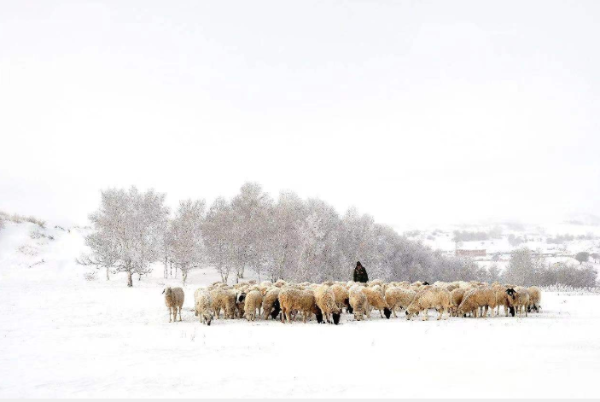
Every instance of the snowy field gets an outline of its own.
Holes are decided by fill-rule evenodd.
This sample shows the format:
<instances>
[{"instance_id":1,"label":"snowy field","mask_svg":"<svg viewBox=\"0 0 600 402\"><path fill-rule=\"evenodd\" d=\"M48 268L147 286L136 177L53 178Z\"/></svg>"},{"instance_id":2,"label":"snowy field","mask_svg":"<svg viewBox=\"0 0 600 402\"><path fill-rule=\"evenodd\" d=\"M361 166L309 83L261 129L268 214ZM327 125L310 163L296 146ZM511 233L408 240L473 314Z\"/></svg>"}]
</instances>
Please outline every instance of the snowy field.
<instances>
[{"instance_id":1,"label":"snowy field","mask_svg":"<svg viewBox=\"0 0 600 402\"><path fill-rule=\"evenodd\" d=\"M449 319L442 321L407 321L403 318L385 320L373 315L371 321L355 322L346 314L339 326L295 323L287 325L271 321L216 320L210 328L200 324L191 310L194 288L216 280L215 273L196 271L187 286L183 322L169 323L161 292L165 284L160 267L153 277L135 281L133 288L126 288L123 275L105 281L100 271L96 281L83 280L84 268L73 263L84 247L80 233L49 229L55 240L30 239L31 224L9 225L0 234L0 397L534 397L600 397L600 390L595 383L600 367L600 296L585 294L543 293L543 312L524 318ZM166 284L177 285L179 280L169 279Z\"/></svg>"}]
</instances>

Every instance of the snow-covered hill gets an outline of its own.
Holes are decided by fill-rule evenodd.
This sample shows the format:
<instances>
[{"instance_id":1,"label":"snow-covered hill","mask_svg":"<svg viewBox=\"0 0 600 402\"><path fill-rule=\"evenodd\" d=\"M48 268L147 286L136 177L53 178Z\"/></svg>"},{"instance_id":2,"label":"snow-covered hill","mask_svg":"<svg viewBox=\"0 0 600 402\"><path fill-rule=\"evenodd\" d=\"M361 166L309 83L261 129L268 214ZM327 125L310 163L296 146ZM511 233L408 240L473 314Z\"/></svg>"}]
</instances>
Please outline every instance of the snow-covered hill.
<instances>
[{"instance_id":1,"label":"snow-covered hill","mask_svg":"<svg viewBox=\"0 0 600 402\"><path fill-rule=\"evenodd\" d=\"M381 319L375 313L370 321L354 322L351 316L344 315L340 326L294 323L288 326L274 321L217 320L209 327L200 324L192 311L192 295L195 288L218 280L218 275L212 270L197 271L189 277L182 322L169 323L161 292L165 284L180 285L180 279L164 279L159 266L150 277L135 282L133 288L126 288L124 276L88 281L83 275L89 268L76 265L75 260L84 249L83 240L84 229L41 228L29 223L8 223L0 238L0 397L466 397L580 397L600 396L594 381L600 366L600 296L547 293L543 295L543 312L524 318L450 319L442 321L407 321L403 318Z\"/></svg>"},{"instance_id":2,"label":"snow-covered hill","mask_svg":"<svg viewBox=\"0 0 600 402\"><path fill-rule=\"evenodd\" d=\"M507 265L511 253L518 248L526 247L537 252L541 252L545 258L547 263L565 262L576 265L580 263L574 257L580 252L596 253L600 255L600 226L577 223L564 223L540 225L531 225L508 223L495 223L476 225L452 225L405 232L406 237L422 243L434 249L441 250L448 255L455 255L457 250L472 250L485 251L485 256L474 257L480 266L487 267L493 263L501 269ZM456 241L456 231L468 235L486 237L478 240L466 240ZM590 258L589 263L600 269L600 259Z\"/></svg>"}]
</instances>

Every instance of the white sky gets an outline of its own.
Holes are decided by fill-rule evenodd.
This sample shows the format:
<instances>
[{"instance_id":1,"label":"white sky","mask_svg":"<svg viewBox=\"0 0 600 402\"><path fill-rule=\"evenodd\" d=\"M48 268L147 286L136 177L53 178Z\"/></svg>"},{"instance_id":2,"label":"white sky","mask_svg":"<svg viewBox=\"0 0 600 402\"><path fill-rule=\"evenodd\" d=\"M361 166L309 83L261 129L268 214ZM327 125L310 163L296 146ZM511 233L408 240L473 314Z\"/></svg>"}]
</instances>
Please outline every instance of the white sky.
<instances>
[{"instance_id":1,"label":"white sky","mask_svg":"<svg viewBox=\"0 0 600 402\"><path fill-rule=\"evenodd\" d=\"M489 219L555 220L571 213L600 213L600 2L596 1L294 1L121 1L105 2L21 1L0 2L0 209L82 224L99 203L99 190L111 186L151 187L167 193L171 206L182 198L232 196L246 180L259 181L274 197L282 189L294 190L304 197L318 196L343 211L351 205L397 227Z\"/></svg>"}]
</instances>

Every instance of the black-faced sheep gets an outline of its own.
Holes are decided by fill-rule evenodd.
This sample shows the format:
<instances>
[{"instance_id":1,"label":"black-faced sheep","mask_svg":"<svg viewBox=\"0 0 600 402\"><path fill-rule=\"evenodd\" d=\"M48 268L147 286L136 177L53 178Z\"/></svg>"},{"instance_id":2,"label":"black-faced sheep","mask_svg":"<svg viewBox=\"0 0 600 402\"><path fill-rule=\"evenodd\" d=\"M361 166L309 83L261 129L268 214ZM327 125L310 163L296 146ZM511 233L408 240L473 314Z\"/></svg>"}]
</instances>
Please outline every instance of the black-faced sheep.
<instances>
[{"instance_id":1,"label":"black-faced sheep","mask_svg":"<svg viewBox=\"0 0 600 402\"><path fill-rule=\"evenodd\" d=\"M385 316L388 320L392 313L381 291L380 285L377 285L373 287L365 287L361 290L364 292L367 297L367 301L370 306L380 311L381 318Z\"/></svg>"},{"instance_id":2,"label":"black-faced sheep","mask_svg":"<svg viewBox=\"0 0 600 402\"><path fill-rule=\"evenodd\" d=\"M337 306L341 309L346 308L348 313L352 313L352 309L349 302L349 293L345 286L338 284L334 284L331 288L334 293Z\"/></svg>"},{"instance_id":3,"label":"black-faced sheep","mask_svg":"<svg viewBox=\"0 0 600 402\"><path fill-rule=\"evenodd\" d=\"M334 292L329 285L320 285L314 292L315 302L320 309L327 323L333 323L336 325L339 323L341 315L341 309L337 306Z\"/></svg>"},{"instance_id":4,"label":"black-faced sheep","mask_svg":"<svg viewBox=\"0 0 600 402\"><path fill-rule=\"evenodd\" d=\"M540 288L536 287L537 286L533 286L528 288L529 295L530 299L529 300L528 311L534 311L538 312L541 308L541 296L542 296Z\"/></svg>"},{"instance_id":5,"label":"black-faced sheep","mask_svg":"<svg viewBox=\"0 0 600 402\"><path fill-rule=\"evenodd\" d=\"M277 287L273 287L269 289L263 299L262 309L264 315L264 319L267 320L269 315L274 319L279 315L280 311L280 304L278 299L279 295L281 289Z\"/></svg>"},{"instance_id":6,"label":"black-faced sheep","mask_svg":"<svg viewBox=\"0 0 600 402\"><path fill-rule=\"evenodd\" d=\"M281 289L279 293L279 301L281 309L281 321L287 320L290 324L292 312L295 310L302 313L304 322L314 314L317 316L317 320L321 323L322 319L321 312L315 302L315 298L314 293L310 290L303 290L286 286Z\"/></svg>"},{"instance_id":7,"label":"black-faced sheep","mask_svg":"<svg viewBox=\"0 0 600 402\"><path fill-rule=\"evenodd\" d=\"M417 293L411 290L398 287L389 287L385 292L385 299L395 318L396 316L397 318L396 311L400 309L406 309L410 304L414 298Z\"/></svg>"}]
</instances>

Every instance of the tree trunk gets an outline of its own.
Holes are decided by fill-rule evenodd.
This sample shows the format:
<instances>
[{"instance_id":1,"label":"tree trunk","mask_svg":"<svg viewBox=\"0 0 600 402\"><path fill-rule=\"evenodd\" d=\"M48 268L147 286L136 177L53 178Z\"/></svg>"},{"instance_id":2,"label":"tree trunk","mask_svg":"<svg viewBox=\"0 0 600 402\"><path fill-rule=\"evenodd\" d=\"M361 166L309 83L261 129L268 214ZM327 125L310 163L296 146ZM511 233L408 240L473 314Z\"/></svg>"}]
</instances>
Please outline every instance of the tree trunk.
<instances>
[{"instance_id":1,"label":"tree trunk","mask_svg":"<svg viewBox=\"0 0 600 402\"><path fill-rule=\"evenodd\" d=\"M169 258L165 257L164 264L164 277L165 279L168 278L168 259Z\"/></svg>"},{"instance_id":2,"label":"tree trunk","mask_svg":"<svg viewBox=\"0 0 600 402\"><path fill-rule=\"evenodd\" d=\"M185 285L187 280L188 273L187 270L182 270L182 279L183 285Z\"/></svg>"},{"instance_id":3,"label":"tree trunk","mask_svg":"<svg viewBox=\"0 0 600 402\"><path fill-rule=\"evenodd\" d=\"M109 278L109 267L106 267L106 279L108 282Z\"/></svg>"},{"instance_id":4,"label":"tree trunk","mask_svg":"<svg viewBox=\"0 0 600 402\"><path fill-rule=\"evenodd\" d=\"M133 272L129 271L127 273L127 282L128 280L127 285L129 287L133 287L132 277L132 273Z\"/></svg>"}]
</instances>

